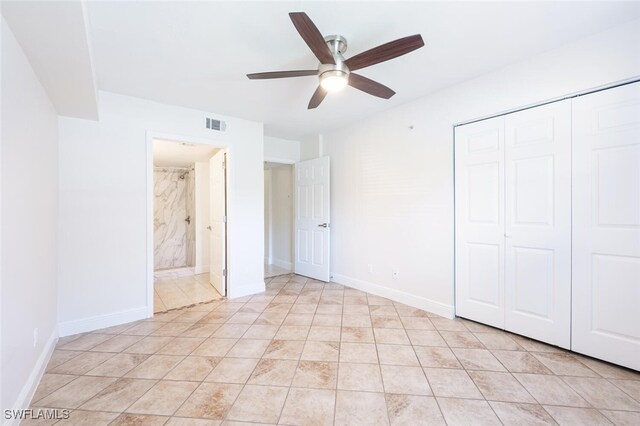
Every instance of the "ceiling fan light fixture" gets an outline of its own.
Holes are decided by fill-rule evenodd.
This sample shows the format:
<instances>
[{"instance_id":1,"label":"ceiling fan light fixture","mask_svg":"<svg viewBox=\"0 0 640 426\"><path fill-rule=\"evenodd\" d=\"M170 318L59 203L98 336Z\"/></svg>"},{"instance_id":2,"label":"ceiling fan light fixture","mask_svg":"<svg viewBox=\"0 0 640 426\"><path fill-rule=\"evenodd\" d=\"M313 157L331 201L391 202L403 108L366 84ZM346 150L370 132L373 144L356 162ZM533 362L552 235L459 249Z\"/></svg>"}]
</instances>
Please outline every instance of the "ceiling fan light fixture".
<instances>
[{"instance_id":1,"label":"ceiling fan light fixture","mask_svg":"<svg viewBox=\"0 0 640 426\"><path fill-rule=\"evenodd\" d=\"M424 46L424 42L420 34L404 37L378 46L346 59L343 55L347 49L347 41L344 36L336 35L323 36L316 26L305 12L290 12L289 16L297 31L319 62L317 71L313 70L300 70L268 72L247 74L248 79L272 79L308 76L319 76L319 84L311 98L307 107L309 110L317 108L329 92L336 92L349 85L368 94L384 99L389 99L395 94L393 90L375 81L351 72L393 59L411 52Z\"/></svg>"},{"instance_id":2,"label":"ceiling fan light fixture","mask_svg":"<svg viewBox=\"0 0 640 426\"><path fill-rule=\"evenodd\" d=\"M335 92L339 91L343 89L347 86L348 82L348 73L338 70L334 70L332 71L326 71L320 75L320 84L322 88L328 92Z\"/></svg>"}]
</instances>

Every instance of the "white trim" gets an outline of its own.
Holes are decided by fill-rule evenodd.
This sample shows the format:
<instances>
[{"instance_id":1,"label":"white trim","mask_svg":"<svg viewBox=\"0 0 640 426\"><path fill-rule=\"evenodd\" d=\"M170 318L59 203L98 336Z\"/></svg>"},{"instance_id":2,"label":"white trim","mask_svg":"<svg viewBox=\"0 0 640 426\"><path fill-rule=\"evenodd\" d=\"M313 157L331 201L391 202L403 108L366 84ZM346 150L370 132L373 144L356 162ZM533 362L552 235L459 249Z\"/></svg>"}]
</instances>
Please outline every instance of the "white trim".
<instances>
[{"instance_id":1,"label":"white trim","mask_svg":"<svg viewBox=\"0 0 640 426\"><path fill-rule=\"evenodd\" d=\"M41 353L26 382L21 390L19 395L14 405L13 410L19 410L28 409L31 403L36 390L45 371L47 365L55 348L55 346L58 340L58 331L55 326ZM20 423L20 419L14 418L6 421L5 425L17 425Z\"/></svg>"},{"instance_id":2,"label":"white trim","mask_svg":"<svg viewBox=\"0 0 640 426\"><path fill-rule=\"evenodd\" d=\"M160 270L154 270L154 279L170 279L189 276L193 276L195 273L195 267L181 267L177 268Z\"/></svg>"},{"instance_id":3,"label":"white trim","mask_svg":"<svg viewBox=\"0 0 640 426\"><path fill-rule=\"evenodd\" d=\"M62 337L109 327L139 320L147 318L147 306L126 310L113 313L94 316L81 319L63 322L59 324L59 335Z\"/></svg>"},{"instance_id":4,"label":"white trim","mask_svg":"<svg viewBox=\"0 0 640 426\"><path fill-rule=\"evenodd\" d=\"M274 259L274 251L273 242L274 238L273 225L274 222L273 217L273 192L274 188L273 183L274 182L273 175L273 171L271 168L268 173L269 181L269 198L268 202L269 214L269 231L268 251L268 258L269 264L273 263Z\"/></svg>"},{"instance_id":5,"label":"white trim","mask_svg":"<svg viewBox=\"0 0 640 426\"><path fill-rule=\"evenodd\" d=\"M445 304L404 292L346 276L332 273L332 281L336 283L344 285L382 297L439 315L448 318L454 318L454 306Z\"/></svg>"},{"instance_id":6,"label":"white trim","mask_svg":"<svg viewBox=\"0 0 640 426\"><path fill-rule=\"evenodd\" d=\"M153 143L154 139L160 139L185 142L210 146L226 150L227 173L226 186L227 208L227 230L226 261L228 274L226 282L227 292L229 294L232 283L232 271L230 267L229 257L231 241L228 225L233 216L230 207L229 199L232 195L229 190L230 186L230 175L228 171L232 161L231 150L229 146L222 141L218 140L184 135L180 135L148 130L146 132L146 167L147 171L146 192L146 225L147 241L146 245L147 275L147 281L146 285L147 291L146 314L146 318L152 318L154 314L154 256L153 225L154 221L153 200ZM264 292L264 284L263 288L257 292Z\"/></svg>"},{"instance_id":7,"label":"white trim","mask_svg":"<svg viewBox=\"0 0 640 426\"><path fill-rule=\"evenodd\" d=\"M638 75L633 77L618 81L578 91L533 103L501 111L501 112L491 114L454 123L453 128L460 126L476 122L485 120L499 116L505 115L524 110L529 109L575 97L587 95L593 93L640 81L640 75Z\"/></svg>"},{"instance_id":8,"label":"white trim","mask_svg":"<svg viewBox=\"0 0 640 426\"><path fill-rule=\"evenodd\" d=\"M194 267L194 274L198 274L209 273L210 271L210 266L208 265L200 265Z\"/></svg>"},{"instance_id":9,"label":"white trim","mask_svg":"<svg viewBox=\"0 0 640 426\"><path fill-rule=\"evenodd\" d=\"M147 293L146 312L146 316L150 318L153 317L154 311L154 231L153 226L154 221L153 192L154 185L153 146L153 141L154 137L149 130L146 134L146 214L147 218L146 235L146 262L147 276L146 289Z\"/></svg>"},{"instance_id":10,"label":"white trim","mask_svg":"<svg viewBox=\"0 0 640 426\"><path fill-rule=\"evenodd\" d=\"M284 164L295 164L296 160L289 159L287 158L269 157L265 156L264 159L265 162L277 163Z\"/></svg>"},{"instance_id":11,"label":"white trim","mask_svg":"<svg viewBox=\"0 0 640 426\"><path fill-rule=\"evenodd\" d=\"M244 285L243 286L235 285L232 292L228 292L228 299L233 299L250 295L254 295L258 293L261 293L265 291L265 286L264 281L260 281L260 282Z\"/></svg>"},{"instance_id":12,"label":"white trim","mask_svg":"<svg viewBox=\"0 0 640 426\"><path fill-rule=\"evenodd\" d=\"M272 264L278 267L289 270L290 271L292 270L293 266L292 262L288 262L284 260L280 259L274 259Z\"/></svg>"},{"instance_id":13,"label":"white trim","mask_svg":"<svg viewBox=\"0 0 640 426\"><path fill-rule=\"evenodd\" d=\"M264 203L267 203L269 221L268 222L268 229L266 237L268 241L267 242L267 252L265 257L265 261L268 265L273 263L273 196L272 198L273 190L273 174L272 169L267 169L269 170L265 170L265 177L269 176L268 177L268 194L265 193L265 197L267 194L269 198L264 200Z\"/></svg>"}]
</instances>

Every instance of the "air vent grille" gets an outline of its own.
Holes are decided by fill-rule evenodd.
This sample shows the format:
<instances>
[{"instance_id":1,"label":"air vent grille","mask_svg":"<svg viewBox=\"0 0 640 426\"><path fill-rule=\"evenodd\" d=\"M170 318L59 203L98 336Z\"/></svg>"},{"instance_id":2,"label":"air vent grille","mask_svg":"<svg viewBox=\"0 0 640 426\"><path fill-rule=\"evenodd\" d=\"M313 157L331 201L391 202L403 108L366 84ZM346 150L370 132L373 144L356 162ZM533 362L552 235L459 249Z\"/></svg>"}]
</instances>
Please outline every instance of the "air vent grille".
<instances>
[{"instance_id":1,"label":"air vent grille","mask_svg":"<svg viewBox=\"0 0 640 426\"><path fill-rule=\"evenodd\" d=\"M226 123L227 122L216 119L208 117L206 117L205 120L205 127L208 129L218 131L225 131L226 129Z\"/></svg>"}]
</instances>

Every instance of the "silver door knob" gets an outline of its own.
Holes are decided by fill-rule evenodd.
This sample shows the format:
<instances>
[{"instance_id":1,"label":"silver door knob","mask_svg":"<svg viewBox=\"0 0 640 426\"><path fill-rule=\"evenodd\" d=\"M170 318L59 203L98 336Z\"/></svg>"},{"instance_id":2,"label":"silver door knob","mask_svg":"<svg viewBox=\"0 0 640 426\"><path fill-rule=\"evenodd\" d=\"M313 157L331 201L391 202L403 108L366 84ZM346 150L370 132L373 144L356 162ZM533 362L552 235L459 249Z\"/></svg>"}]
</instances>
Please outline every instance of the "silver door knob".
<instances>
[{"instance_id":1,"label":"silver door knob","mask_svg":"<svg viewBox=\"0 0 640 426\"><path fill-rule=\"evenodd\" d=\"M321 223L323 224L319 224L318 227L328 228L329 227L328 223Z\"/></svg>"},{"instance_id":2,"label":"silver door knob","mask_svg":"<svg viewBox=\"0 0 640 426\"><path fill-rule=\"evenodd\" d=\"M212 230L212 227L211 226L207 226L207 227L208 230Z\"/></svg>"}]
</instances>

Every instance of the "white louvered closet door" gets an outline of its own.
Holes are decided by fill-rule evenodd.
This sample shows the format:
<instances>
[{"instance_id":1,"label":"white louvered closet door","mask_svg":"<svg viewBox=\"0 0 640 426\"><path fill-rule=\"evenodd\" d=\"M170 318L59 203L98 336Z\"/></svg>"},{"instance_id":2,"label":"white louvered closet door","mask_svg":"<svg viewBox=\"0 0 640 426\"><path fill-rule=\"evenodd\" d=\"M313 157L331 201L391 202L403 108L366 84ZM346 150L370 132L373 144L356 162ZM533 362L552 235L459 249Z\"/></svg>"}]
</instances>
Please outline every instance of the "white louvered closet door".
<instances>
[{"instance_id":1,"label":"white louvered closet door","mask_svg":"<svg viewBox=\"0 0 640 426\"><path fill-rule=\"evenodd\" d=\"M505 268L505 329L532 338L566 348L570 348L571 315L571 100L565 100L505 115Z\"/></svg>"},{"instance_id":2,"label":"white louvered closet door","mask_svg":"<svg viewBox=\"0 0 640 426\"><path fill-rule=\"evenodd\" d=\"M498 117L455 128L455 150L456 260L456 315L501 328L504 328L504 117Z\"/></svg>"}]
</instances>

